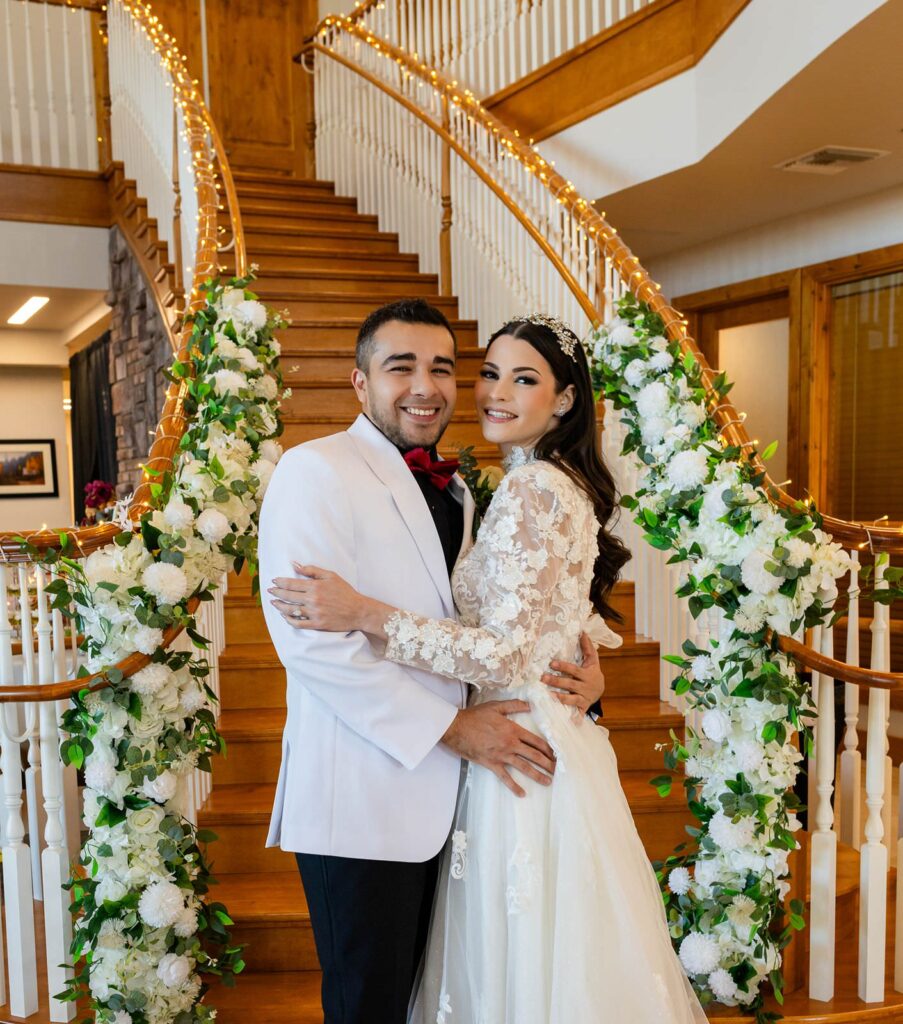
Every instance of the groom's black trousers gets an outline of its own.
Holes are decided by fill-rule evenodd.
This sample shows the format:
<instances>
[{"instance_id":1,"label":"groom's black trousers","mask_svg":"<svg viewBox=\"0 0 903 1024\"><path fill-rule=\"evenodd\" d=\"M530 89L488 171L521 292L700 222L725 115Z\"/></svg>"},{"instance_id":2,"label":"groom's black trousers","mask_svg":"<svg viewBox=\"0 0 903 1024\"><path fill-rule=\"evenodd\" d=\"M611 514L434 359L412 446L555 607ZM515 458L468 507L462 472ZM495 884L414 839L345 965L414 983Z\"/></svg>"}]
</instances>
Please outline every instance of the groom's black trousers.
<instances>
[{"instance_id":1,"label":"groom's black trousers","mask_svg":"<svg viewBox=\"0 0 903 1024\"><path fill-rule=\"evenodd\" d=\"M322 996L325 1024L406 1024L409 998L425 947L438 873L439 855L424 863L378 861L296 853L296 857L304 886L319 960L323 971Z\"/></svg>"}]
</instances>

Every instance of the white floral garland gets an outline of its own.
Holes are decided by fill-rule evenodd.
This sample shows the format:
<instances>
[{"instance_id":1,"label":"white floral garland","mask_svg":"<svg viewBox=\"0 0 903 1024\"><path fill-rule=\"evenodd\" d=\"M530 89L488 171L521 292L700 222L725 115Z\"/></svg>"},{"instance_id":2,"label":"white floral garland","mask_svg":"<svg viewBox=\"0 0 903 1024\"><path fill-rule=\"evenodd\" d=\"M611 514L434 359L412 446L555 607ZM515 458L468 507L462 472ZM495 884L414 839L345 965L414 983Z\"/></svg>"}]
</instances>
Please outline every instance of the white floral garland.
<instances>
[{"instance_id":1,"label":"white floral garland","mask_svg":"<svg viewBox=\"0 0 903 1024\"><path fill-rule=\"evenodd\" d=\"M209 669L188 603L192 597L208 601L230 564L256 566L257 522L262 497L282 450L275 438L281 431L277 410L282 388L274 330L286 325L245 290L250 279L207 283L207 306L194 316L189 363L174 363L170 377L186 381L189 422L174 471L161 475L151 484L153 510L142 517L140 533L125 532L81 563L63 557L58 563L63 577L50 586L56 608L75 603L78 628L84 635L88 671L100 671L136 651L152 656L151 663L128 680L117 669L107 670L108 687L79 694L64 717L63 760L85 768L84 821L90 834L80 854L84 871L69 882L78 918L72 950L78 969L63 998L74 1000L89 993L96 1021L114 1024L183 1024L214 1019L216 1011L203 1003L202 973L221 975L227 982L243 968L240 948L229 943L227 909L205 900L211 877L200 845L216 837L196 830L181 814L185 778L196 769L210 770L210 755L222 748L211 706L215 698L205 681ZM164 629L183 625L197 649L194 653L161 647Z\"/></svg>"},{"instance_id":2,"label":"white floral garland","mask_svg":"<svg viewBox=\"0 0 903 1024\"><path fill-rule=\"evenodd\" d=\"M764 1010L761 982L769 977L778 1000L782 1001L781 950L802 925L802 904L793 900L788 925L775 935L788 891L788 854L795 847L797 800L791 792L802 757L794 738L801 727L804 750L811 736L800 719L813 713L810 697L791 660L780 652L769 631L787 635L825 620L838 596L837 581L849 568L849 556L820 529L818 513L802 504L790 511L777 507L763 488L764 478L743 450L725 444L709 407L700 364L667 339L662 319L630 296L620 302L617 316L585 341L595 388L612 402L627 431L623 451L636 459L641 469L638 492L622 499L655 547L675 552L671 560L686 563L679 595L688 598L693 616L716 605L726 617L723 632L703 649L688 640L682 656L667 656L682 669L673 686L701 716L701 734L689 729L685 743L675 742L664 758L671 773L683 766L690 809L699 822L696 852L680 848L660 866L671 932L683 965L704 1004L713 1000L754 1010L759 1021L778 1019ZM722 374L713 382L717 400L731 389ZM651 780L663 795L670 790L673 774Z\"/></svg>"}]
</instances>

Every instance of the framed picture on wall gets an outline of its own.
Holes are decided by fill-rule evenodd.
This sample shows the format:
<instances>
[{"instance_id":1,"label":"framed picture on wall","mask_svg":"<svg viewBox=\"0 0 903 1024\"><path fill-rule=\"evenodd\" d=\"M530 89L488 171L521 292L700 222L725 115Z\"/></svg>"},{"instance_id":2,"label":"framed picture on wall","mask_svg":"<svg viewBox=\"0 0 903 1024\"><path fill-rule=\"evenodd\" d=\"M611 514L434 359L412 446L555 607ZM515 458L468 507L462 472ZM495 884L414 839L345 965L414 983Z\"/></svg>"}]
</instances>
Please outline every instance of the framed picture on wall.
<instances>
[{"instance_id":1,"label":"framed picture on wall","mask_svg":"<svg viewBox=\"0 0 903 1024\"><path fill-rule=\"evenodd\" d=\"M0 439L0 499L59 497L55 444L54 439L38 440Z\"/></svg>"}]
</instances>

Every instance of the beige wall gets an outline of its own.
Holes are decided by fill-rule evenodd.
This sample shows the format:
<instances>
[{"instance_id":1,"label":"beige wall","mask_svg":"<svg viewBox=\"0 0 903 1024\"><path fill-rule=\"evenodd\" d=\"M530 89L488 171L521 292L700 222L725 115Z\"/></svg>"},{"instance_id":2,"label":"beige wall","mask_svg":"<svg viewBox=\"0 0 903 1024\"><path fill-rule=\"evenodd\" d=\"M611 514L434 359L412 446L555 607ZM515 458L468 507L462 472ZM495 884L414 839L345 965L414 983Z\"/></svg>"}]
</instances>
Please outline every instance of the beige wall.
<instances>
[{"instance_id":1,"label":"beige wall","mask_svg":"<svg viewBox=\"0 0 903 1024\"><path fill-rule=\"evenodd\" d=\"M789 320L784 318L765 322L720 330L718 334L719 367L735 385L729 396L736 408L747 413L746 426L750 436L760 441L759 451L763 451L772 441L778 440L778 450L768 464L769 474L779 483L787 478L789 340Z\"/></svg>"},{"instance_id":2,"label":"beige wall","mask_svg":"<svg viewBox=\"0 0 903 1024\"><path fill-rule=\"evenodd\" d=\"M0 439L54 439L56 443L56 459L59 489L59 498L0 499L0 531L35 529L45 524L52 529L71 525L72 511L66 415L63 409L63 371L59 368L0 366Z\"/></svg>"}]
</instances>

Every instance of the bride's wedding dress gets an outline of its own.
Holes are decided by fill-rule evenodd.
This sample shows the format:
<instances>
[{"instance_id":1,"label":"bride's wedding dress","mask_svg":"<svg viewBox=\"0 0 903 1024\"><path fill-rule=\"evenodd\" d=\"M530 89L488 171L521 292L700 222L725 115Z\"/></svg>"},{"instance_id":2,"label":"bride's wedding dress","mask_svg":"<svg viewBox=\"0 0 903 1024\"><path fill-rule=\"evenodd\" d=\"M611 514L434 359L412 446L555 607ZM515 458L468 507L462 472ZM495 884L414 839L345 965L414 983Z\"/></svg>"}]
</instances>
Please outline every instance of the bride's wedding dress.
<instances>
[{"instance_id":1,"label":"bride's wedding dress","mask_svg":"<svg viewBox=\"0 0 903 1024\"><path fill-rule=\"evenodd\" d=\"M546 787L522 779L528 796L516 799L490 771L467 766L452 836L444 858L422 975L412 1000L411 1024L703 1024L707 1020L672 948L659 889L619 783L616 761L606 730L561 704L540 680L551 659L572 659L593 612L588 598L597 551L597 524L590 501L562 470L516 449L472 549L457 563L452 585L461 622L429 620L403 611L389 618L387 658L464 680L475 686L473 702L517 698L530 701L533 711L515 720L546 738L558 756L553 785Z\"/></svg>"}]
</instances>

